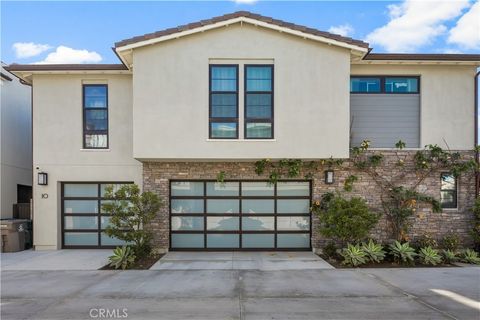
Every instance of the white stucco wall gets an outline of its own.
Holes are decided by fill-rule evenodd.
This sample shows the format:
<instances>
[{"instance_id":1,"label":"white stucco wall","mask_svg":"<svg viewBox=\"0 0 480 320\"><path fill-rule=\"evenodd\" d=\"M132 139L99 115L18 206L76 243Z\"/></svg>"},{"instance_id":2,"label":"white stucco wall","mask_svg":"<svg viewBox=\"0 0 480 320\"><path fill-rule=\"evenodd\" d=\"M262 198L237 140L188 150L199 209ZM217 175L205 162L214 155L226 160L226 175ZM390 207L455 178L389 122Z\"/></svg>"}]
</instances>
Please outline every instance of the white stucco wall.
<instances>
[{"instance_id":1,"label":"white stucco wall","mask_svg":"<svg viewBox=\"0 0 480 320\"><path fill-rule=\"evenodd\" d=\"M2 72L11 78L12 82L1 78L0 96L1 96L0 126L1 130L1 146L0 157L1 161L0 176L0 208L1 218L11 218L13 213L13 204L17 203L17 185L21 185L32 186L32 172L31 113L31 87L20 83L19 79L5 71L2 66Z\"/></svg>"},{"instance_id":2,"label":"white stucco wall","mask_svg":"<svg viewBox=\"0 0 480 320\"><path fill-rule=\"evenodd\" d=\"M141 163L132 158L132 83L130 75L35 75L33 79L34 110L33 115L34 148L33 152L34 166L47 173L49 181L48 186L38 186L34 180L34 244L36 249L56 249L61 247L60 195L61 182L76 181L96 181L101 182L132 181L142 186L142 170ZM82 86L84 82L93 83L107 83L109 96L109 150L82 150Z\"/></svg>"},{"instance_id":3,"label":"white stucco wall","mask_svg":"<svg viewBox=\"0 0 480 320\"><path fill-rule=\"evenodd\" d=\"M245 24L241 26L237 24L224 28L133 50L134 157L140 159L199 159L212 160L278 158L326 158L331 156L339 158L348 157L349 139L349 84L350 54L348 50ZM265 141L243 140L243 63L274 63L274 140ZM208 140L209 94L208 85L209 63L239 63L239 81L240 141Z\"/></svg>"},{"instance_id":4,"label":"white stucco wall","mask_svg":"<svg viewBox=\"0 0 480 320\"><path fill-rule=\"evenodd\" d=\"M453 150L472 150L474 146L474 133L475 129L474 110L474 77L477 69L473 66L449 65L451 66L439 65L351 65L351 75L415 75L420 76L420 146L431 144L437 144L443 148L448 147Z\"/></svg>"}]
</instances>

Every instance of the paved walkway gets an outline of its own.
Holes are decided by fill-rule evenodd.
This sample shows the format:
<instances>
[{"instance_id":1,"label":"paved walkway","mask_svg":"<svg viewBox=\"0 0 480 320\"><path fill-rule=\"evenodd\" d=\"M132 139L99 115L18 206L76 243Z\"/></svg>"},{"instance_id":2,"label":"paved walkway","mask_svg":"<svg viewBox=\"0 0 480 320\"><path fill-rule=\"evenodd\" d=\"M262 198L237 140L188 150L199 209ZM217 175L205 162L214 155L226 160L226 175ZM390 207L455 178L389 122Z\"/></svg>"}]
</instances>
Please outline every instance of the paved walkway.
<instances>
[{"instance_id":1,"label":"paved walkway","mask_svg":"<svg viewBox=\"0 0 480 320\"><path fill-rule=\"evenodd\" d=\"M284 270L334 269L333 267L318 256L310 252L169 252L156 263L152 266L150 270L259 270L263 271Z\"/></svg>"},{"instance_id":2,"label":"paved walkway","mask_svg":"<svg viewBox=\"0 0 480 320\"><path fill-rule=\"evenodd\" d=\"M419 268L415 269L332 269L289 270L273 271L245 270L163 270L127 271L3 271L1 282L1 319L87 319L97 317L101 310L123 315L124 310L130 319L220 319L382 319L480 319L480 268Z\"/></svg>"},{"instance_id":3,"label":"paved walkway","mask_svg":"<svg viewBox=\"0 0 480 320\"><path fill-rule=\"evenodd\" d=\"M1 267L2 271L9 270L96 270L104 266L108 263L108 257L112 254L112 250L100 250L64 249L66 250L40 251L28 250L19 252L9 253L0 253Z\"/></svg>"}]
</instances>

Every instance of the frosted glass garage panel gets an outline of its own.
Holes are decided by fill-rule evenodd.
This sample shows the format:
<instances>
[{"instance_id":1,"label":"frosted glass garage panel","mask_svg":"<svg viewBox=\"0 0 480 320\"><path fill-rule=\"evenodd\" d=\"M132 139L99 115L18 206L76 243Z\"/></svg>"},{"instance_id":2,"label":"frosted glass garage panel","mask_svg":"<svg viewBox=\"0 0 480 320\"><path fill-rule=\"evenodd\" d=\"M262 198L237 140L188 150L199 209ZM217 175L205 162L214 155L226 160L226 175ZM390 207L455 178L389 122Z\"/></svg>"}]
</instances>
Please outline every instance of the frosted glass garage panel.
<instances>
[{"instance_id":1,"label":"frosted glass garage panel","mask_svg":"<svg viewBox=\"0 0 480 320\"><path fill-rule=\"evenodd\" d=\"M242 182L242 196L273 196L274 194L274 185L267 182Z\"/></svg>"},{"instance_id":2,"label":"frosted glass garage panel","mask_svg":"<svg viewBox=\"0 0 480 320\"><path fill-rule=\"evenodd\" d=\"M280 196L310 196L310 183L308 182L278 182L277 185L277 195Z\"/></svg>"},{"instance_id":3,"label":"frosted glass garage panel","mask_svg":"<svg viewBox=\"0 0 480 320\"><path fill-rule=\"evenodd\" d=\"M272 199L257 199L245 199L243 200L242 201L242 213L249 214L264 213L268 213L273 214L274 212L274 200Z\"/></svg>"},{"instance_id":4,"label":"frosted glass garage panel","mask_svg":"<svg viewBox=\"0 0 480 320\"><path fill-rule=\"evenodd\" d=\"M96 200L65 200L64 203L64 213L69 214L84 213L88 214L89 213L98 213L98 201Z\"/></svg>"},{"instance_id":5,"label":"frosted glass garage panel","mask_svg":"<svg viewBox=\"0 0 480 320\"><path fill-rule=\"evenodd\" d=\"M239 248L239 235L237 234L207 234L207 248Z\"/></svg>"},{"instance_id":6,"label":"frosted glass garage panel","mask_svg":"<svg viewBox=\"0 0 480 320\"><path fill-rule=\"evenodd\" d=\"M295 217L277 217L277 228L278 230L289 231L294 231L303 230L308 231L310 228L310 221L309 217L299 217L293 216Z\"/></svg>"},{"instance_id":7,"label":"frosted glass garage panel","mask_svg":"<svg viewBox=\"0 0 480 320\"><path fill-rule=\"evenodd\" d=\"M218 182L207 182L207 196L238 196L239 194L239 182L226 182L222 183Z\"/></svg>"},{"instance_id":8,"label":"frosted glass garage panel","mask_svg":"<svg viewBox=\"0 0 480 320\"><path fill-rule=\"evenodd\" d=\"M89 216L85 217L79 216L67 216L65 217L64 218L64 229L98 229L98 217L93 217Z\"/></svg>"},{"instance_id":9,"label":"frosted glass garage panel","mask_svg":"<svg viewBox=\"0 0 480 320\"><path fill-rule=\"evenodd\" d=\"M183 234L171 234L171 247L174 248L203 248L204 246L204 235L202 234L187 234L181 233Z\"/></svg>"},{"instance_id":10,"label":"frosted glass garage panel","mask_svg":"<svg viewBox=\"0 0 480 320\"><path fill-rule=\"evenodd\" d=\"M97 246L98 244L98 233L96 232L92 233L88 232L65 232L64 235L64 243L65 245L74 246Z\"/></svg>"},{"instance_id":11,"label":"frosted glass garage panel","mask_svg":"<svg viewBox=\"0 0 480 320\"><path fill-rule=\"evenodd\" d=\"M307 234L277 234L277 244L278 248L309 248L310 246L310 235L306 233Z\"/></svg>"},{"instance_id":12,"label":"frosted glass garage panel","mask_svg":"<svg viewBox=\"0 0 480 320\"><path fill-rule=\"evenodd\" d=\"M204 183L202 182L190 182L187 181L183 182L172 182L171 185L171 195L174 196L203 196L204 190Z\"/></svg>"},{"instance_id":13,"label":"frosted glass garage panel","mask_svg":"<svg viewBox=\"0 0 480 320\"><path fill-rule=\"evenodd\" d=\"M64 197L98 197L98 184L65 184L64 187Z\"/></svg>"},{"instance_id":14,"label":"frosted glass garage panel","mask_svg":"<svg viewBox=\"0 0 480 320\"><path fill-rule=\"evenodd\" d=\"M277 200L277 213L282 214L308 214L310 211L310 200L308 199L284 199L280 200L281 199Z\"/></svg>"},{"instance_id":15,"label":"frosted glass garage panel","mask_svg":"<svg viewBox=\"0 0 480 320\"><path fill-rule=\"evenodd\" d=\"M204 218L202 217L183 217L173 216L175 217L171 217L171 229L174 230L203 230L204 228Z\"/></svg>"},{"instance_id":16,"label":"frosted glass garage panel","mask_svg":"<svg viewBox=\"0 0 480 320\"><path fill-rule=\"evenodd\" d=\"M235 199L208 199L207 202L207 213L216 213L231 214L235 214L239 213L239 200Z\"/></svg>"},{"instance_id":17,"label":"frosted glass garage panel","mask_svg":"<svg viewBox=\"0 0 480 320\"><path fill-rule=\"evenodd\" d=\"M102 233L101 236L101 245L104 246L121 246L127 244L127 242L123 240L121 240L115 237L110 237L104 233Z\"/></svg>"},{"instance_id":18,"label":"frosted glass garage panel","mask_svg":"<svg viewBox=\"0 0 480 320\"><path fill-rule=\"evenodd\" d=\"M242 237L242 247L245 248L274 248L274 234L243 234Z\"/></svg>"},{"instance_id":19,"label":"frosted glass garage panel","mask_svg":"<svg viewBox=\"0 0 480 320\"><path fill-rule=\"evenodd\" d=\"M171 202L171 213L175 214L192 213L203 213L204 211L204 201L201 199L193 199L195 200L187 199L172 199Z\"/></svg>"},{"instance_id":20,"label":"frosted glass garage panel","mask_svg":"<svg viewBox=\"0 0 480 320\"><path fill-rule=\"evenodd\" d=\"M207 230L224 231L239 230L239 218L237 217L232 217L226 216L228 217L209 216L211 217L207 217Z\"/></svg>"},{"instance_id":21,"label":"frosted glass garage panel","mask_svg":"<svg viewBox=\"0 0 480 320\"><path fill-rule=\"evenodd\" d=\"M253 231L274 230L274 225L275 227L274 221L275 217L244 217L246 216L242 217L242 230L251 231Z\"/></svg>"}]
</instances>

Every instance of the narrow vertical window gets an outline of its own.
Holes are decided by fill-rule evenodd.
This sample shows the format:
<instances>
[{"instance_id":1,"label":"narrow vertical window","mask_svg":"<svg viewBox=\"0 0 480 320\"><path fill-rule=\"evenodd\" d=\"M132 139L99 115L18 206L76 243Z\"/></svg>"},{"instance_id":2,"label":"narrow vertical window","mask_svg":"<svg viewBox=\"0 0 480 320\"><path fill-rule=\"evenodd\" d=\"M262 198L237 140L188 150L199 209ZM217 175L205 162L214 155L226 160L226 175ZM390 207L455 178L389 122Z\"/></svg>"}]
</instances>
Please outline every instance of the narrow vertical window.
<instances>
[{"instance_id":1,"label":"narrow vertical window","mask_svg":"<svg viewBox=\"0 0 480 320\"><path fill-rule=\"evenodd\" d=\"M214 139L238 139L238 65L210 65L209 80L209 138Z\"/></svg>"},{"instance_id":2,"label":"narrow vertical window","mask_svg":"<svg viewBox=\"0 0 480 320\"><path fill-rule=\"evenodd\" d=\"M103 149L108 148L109 144L108 139L108 86L103 84L101 85L83 85L83 147L86 149Z\"/></svg>"},{"instance_id":3,"label":"narrow vertical window","mask_svg":"<svg viewBox=\"0 0 480 320\"><path fill-rule=\"evenodd\" d=\"M273 139L273 65L245 65L245 139Z\"/></svg>"},{"instance_id":4,"label":"narrow vertical window","mask_svg":"<svg viewBox=\"0 0 480 320\"><path fill-rule=\"evenodd\" d=\"M440 200L442 208L457 208L457 180L452 174L448 173L441 173L441 187Z\"/></svg>"}]
</instances>

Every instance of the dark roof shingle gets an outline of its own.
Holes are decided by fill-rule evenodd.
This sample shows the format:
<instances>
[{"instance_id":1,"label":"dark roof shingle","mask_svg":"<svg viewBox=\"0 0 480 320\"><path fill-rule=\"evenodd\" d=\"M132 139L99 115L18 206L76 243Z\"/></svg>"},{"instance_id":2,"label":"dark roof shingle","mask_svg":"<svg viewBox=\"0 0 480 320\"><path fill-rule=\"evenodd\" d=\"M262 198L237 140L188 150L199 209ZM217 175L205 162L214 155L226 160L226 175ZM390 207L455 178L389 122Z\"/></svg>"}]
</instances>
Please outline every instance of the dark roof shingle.
<instances>
[{"instance_id":1,"label":"dark roof shingle","mask_svg":"<svg viewBox=\"0 0 480 320\"><path fill-rule=\"evenodd\" d=\"M356 40L351 38L338 35L303 26L264 16L246 11L240 11L223 15L204 20L199 21L180 26L138 36L116 42L115 47L120 47L139 42L159 37L197 28L203 26L225 21L236 18L243 17L254 19L279 26L306 33L331 39L364 48L368 48L369 44L360 40Z\"/></svg>"}]
</instances>

